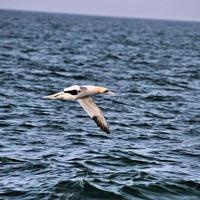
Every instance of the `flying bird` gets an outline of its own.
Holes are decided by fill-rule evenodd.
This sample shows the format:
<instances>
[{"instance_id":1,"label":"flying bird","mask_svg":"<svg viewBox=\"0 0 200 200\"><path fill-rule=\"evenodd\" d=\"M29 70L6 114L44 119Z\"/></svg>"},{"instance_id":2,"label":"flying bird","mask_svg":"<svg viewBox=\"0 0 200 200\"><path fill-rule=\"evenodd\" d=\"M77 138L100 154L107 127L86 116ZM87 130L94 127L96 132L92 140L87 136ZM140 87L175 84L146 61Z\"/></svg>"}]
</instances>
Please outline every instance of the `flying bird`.
<instances>
[{"instance_id":1,"label":"flying bird","mask_svg":"<svg viewBox=\"0 0 200 200\"><path fill-rule=\"evenodd\" d=\"M63 91L50 95L43 97L46 98L51 99L56 100L54 99L67 100L77 100L90 117L91 117L102 130L107 133L110 133L110 131L105 119L104 115L101 109L97 106L92 97L95 95L100 94L104 94L112 96L116 95L115 94L115 93L104 87L102 87L90 85L78 86L80 85L73 85L73 86L65 88L64 89Z\"/></svg>"}]
</instances>

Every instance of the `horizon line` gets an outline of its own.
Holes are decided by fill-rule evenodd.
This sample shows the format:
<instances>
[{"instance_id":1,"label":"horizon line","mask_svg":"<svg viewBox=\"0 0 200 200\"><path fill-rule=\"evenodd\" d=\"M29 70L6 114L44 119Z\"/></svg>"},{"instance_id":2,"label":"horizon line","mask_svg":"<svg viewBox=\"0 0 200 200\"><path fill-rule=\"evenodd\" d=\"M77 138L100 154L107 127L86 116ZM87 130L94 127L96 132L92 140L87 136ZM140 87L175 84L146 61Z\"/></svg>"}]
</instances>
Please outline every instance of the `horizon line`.
<instances>
[{"instance_id":1,"label":"horizon line","mask_svg":"<svg viewBox=\"0 0 200 200\"><path fill-rule=\"evenodd\" d=\"M37 13L52 14L61 14L72 15L83 16L94 17L111 18L131 19L146 20L164 21L175 22L189 22L200 23L200 21L199 20L183 19L175 19L161 18L145 17L127 16L113 15L95 14L77 13L55 11L35 10L24 9L6 8L0 8L0 10L9 11L29 12Z\"/></svg>"}]
</instances>

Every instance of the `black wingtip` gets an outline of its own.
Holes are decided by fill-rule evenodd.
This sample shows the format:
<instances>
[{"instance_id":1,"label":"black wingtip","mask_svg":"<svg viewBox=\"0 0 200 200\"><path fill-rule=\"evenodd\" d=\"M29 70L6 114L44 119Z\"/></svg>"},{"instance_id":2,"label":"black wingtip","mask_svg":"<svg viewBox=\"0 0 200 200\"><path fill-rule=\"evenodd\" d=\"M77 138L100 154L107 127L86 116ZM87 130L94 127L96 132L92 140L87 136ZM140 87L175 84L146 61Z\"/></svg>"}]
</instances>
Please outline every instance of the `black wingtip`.
<instances>
[{"instance_id":1,"label":"black wingtip","mask_svg":"<svg viewBox=\"0 0 200 200\"><path fill-rule=\"evenodd\" d=\"M92 119L96 122L97 126L101 128L102 130L108 134L110 134L110 131L108 127L101 123L101 121L100 121L98 116L93 116Z\"/></svg>"}]
</instances>

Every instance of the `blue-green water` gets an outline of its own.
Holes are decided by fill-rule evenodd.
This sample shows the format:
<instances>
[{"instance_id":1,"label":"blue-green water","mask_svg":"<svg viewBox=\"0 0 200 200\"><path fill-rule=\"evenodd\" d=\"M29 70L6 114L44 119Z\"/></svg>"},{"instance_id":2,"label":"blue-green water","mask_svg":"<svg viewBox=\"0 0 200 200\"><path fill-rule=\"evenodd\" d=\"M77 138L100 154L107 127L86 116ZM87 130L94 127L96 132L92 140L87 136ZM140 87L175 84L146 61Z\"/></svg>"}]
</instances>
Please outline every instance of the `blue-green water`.
<instances>
[{"instance_id":1,"label":"blue-green water","mask_svg":"<svg viewBox=\"0 0 200 200\"><path fill-rule=\"evenodd\" d=\"M67 15L6 11L0 10L0 17L0 190L0 199L18 199L22 200L43 199L81 199L85 200L98 199L147 200L189 199L196 200L200 198L200 29L200 23L156 21L146 20L91 17ZM77 102L53 101L42 99L43 96L56 92L75 84L88 84L105 86L118 93L118 97L109 97L99 96L95 98L96 103L103 109L110 127L111 135L105 135L87 115Z\"/></svg>"}]
</instances>

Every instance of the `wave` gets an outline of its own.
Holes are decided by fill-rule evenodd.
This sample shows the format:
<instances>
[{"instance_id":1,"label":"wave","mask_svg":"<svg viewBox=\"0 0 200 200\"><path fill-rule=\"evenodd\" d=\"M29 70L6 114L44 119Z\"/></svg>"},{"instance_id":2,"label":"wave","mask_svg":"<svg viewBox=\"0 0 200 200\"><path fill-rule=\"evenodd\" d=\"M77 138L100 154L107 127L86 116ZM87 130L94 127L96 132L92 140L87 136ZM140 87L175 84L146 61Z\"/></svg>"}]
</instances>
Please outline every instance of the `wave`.
<instances>
[{"instance_id":1,"label":"wave","mask_svg":"<svg viewBox=\"0 0 200 200\"><path fill-rule=\"evenodd\" d=\"M89 181L83 180L77 181L70 180L66 181L61 181L57 183L54 187L53 192L51 198L55 198L74 199L86 199L90 200L95 199L108 200L122 200L124 199L123 196L115 192L107 190Z\"/></svg>"}]
</instances>

